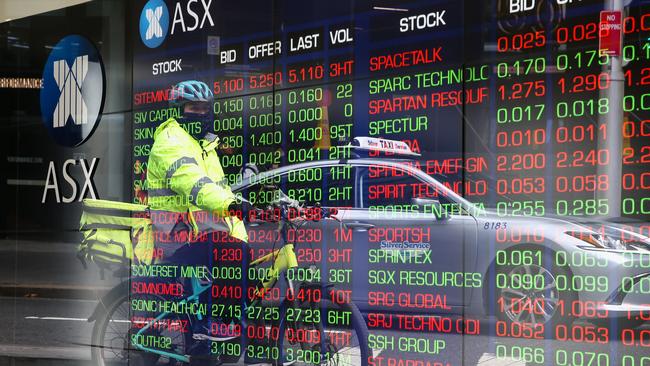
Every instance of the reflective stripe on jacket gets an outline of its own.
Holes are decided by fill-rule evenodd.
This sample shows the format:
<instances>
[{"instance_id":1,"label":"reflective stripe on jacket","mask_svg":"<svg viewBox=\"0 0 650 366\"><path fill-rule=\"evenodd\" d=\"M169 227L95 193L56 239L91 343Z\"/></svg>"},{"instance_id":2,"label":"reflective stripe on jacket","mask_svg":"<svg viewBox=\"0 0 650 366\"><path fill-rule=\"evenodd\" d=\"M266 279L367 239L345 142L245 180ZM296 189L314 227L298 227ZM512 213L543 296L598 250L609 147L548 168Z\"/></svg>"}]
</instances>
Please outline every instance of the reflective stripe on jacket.
<instances>
[{"instance_id":1,"label":"reflective stripe on jacket","mask_svg":"<svg viewBox=\"0 0 650 366\"><path fill-rule=\"evenodd\" d=\"M229 228L230 235L241 240L247 241L247 233L241 220L228 217L228 207L236 199L227 183L216 149L220 140L214 135L208 133L208 138L198 141L185 131L175 119L171 118L159 125L154 134L154 143L150 153L147 172L148 190L148 202L152 210L161 210L177 212L190 212L190 218L195 233L201 229L193 218L192 213L201 210L209 211L218 217L222 217Z\"/></svg>"}]
</instances>

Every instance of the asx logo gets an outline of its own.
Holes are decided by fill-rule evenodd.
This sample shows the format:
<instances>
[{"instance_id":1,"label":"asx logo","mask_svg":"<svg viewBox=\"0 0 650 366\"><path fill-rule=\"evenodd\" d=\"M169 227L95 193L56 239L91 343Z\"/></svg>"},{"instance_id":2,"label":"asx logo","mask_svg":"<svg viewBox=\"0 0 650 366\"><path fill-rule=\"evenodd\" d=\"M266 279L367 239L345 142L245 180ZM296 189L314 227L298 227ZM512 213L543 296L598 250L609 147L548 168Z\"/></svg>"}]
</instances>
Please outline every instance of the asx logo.
<instances>
[{"instance_id":1,"label":"asx logo","mask_svg":"<svg viewBox=\"0 0 650 366\"><path fill-rule=\"evenodd\" d=\"M68 118L72 118L73 123L78 124L87 124L88 120L88 112L86 104L83 98L81 87L88 71L88 55L82 55L76 57L71 68L65 59L54 61L54 77L59 88L60 93L59 100L55 108L53 115L53 127L58 128L65 127Z\"/></svg>"},{"instance_id":2,"label":"asx logo","mask_svg":"<svg viewBox=\"0 0 650 366\"><path fill-rule=\"evenodd\" d=\"M169 24L169 13L166 4L161 0L149 0L144 7L141 14L139 26L141 39L146 46L150 48L156 48L162 43L167 35Z\"/></svg>"},{"instance_id":3,"label":"asx logo","mask_svg":"<svg viewBox=\"0 0 650 366\"><path fill-rule=\"evenodd\" d=\"M169 11L163 0L149 0L140 13L140 37L145 45L150 48L155 48L161 45L167 36L167 31L171 36L179 31L183 33L190 32L200 29L208 25L214 28L214 21L210 12L210 7L212 4L212 0L197 0L177 1L174 7L174 15L171 26L171 30L169 30Z\"/></svg>"},{"instance_id":4,"label":"asx logo","mask_svg":"<svg viewBox=\"0 0 650 366\"><path fill-rule=\"evenodd\" d=\"M58 144L69 147L75 147L80 145L90 137L100 120L104 102L105 90L105 79L104 66L98 51L90 41L80 35L71 35L62 39L53 49L48 58L43 73L43 86L41 90L40 99L41 112L44 123L50 134Z\"/></svg>"},{"instance_id":5,"label":"asx logo","mask_svg":"<svg viewBox=\"0 0 650 366\"><path fill-rule=\"evenodd\" d=\"M171 36L178 31L184 33L202 29L207 25L213 28L214 24L210 11L212 0L191 0L175 3L172 22L170 31L169 26L170 20L169 11L163 0L149 0L144 7L141 13L139 26L141 39L146 46L150 48L155 48L161 45L167 35L168 29Z\"/></svg>"}]
</instances>

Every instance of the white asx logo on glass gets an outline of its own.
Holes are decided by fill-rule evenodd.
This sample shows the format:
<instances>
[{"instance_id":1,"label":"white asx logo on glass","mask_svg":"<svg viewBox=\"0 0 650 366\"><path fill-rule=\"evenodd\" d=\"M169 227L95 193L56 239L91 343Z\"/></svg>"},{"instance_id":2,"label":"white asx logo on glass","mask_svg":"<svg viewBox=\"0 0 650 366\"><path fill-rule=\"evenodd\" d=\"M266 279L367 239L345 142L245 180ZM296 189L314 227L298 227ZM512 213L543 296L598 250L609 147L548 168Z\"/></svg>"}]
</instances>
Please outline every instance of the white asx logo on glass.
<instances>
[{"instance_id":1,"label":"white asx logo on glass","mask_svg":"<svg viewBox=\"0 0 650 366\"><path fill-rule=\"evenodd\" d=\"M82 90L83 82L88 72L88 55L82 55L75 58L73 65L69 67L65 59L55 61L53 65L53 75L61 93L53 114L53 128L64 127L69 117L78 125L88 123L88 109L83 97Z\"/></svg>"},{"instance_id":2,"label":"white asx logo on glass","mask_svg":"<svg viewBox=\"0 0 650 366\"><path fill-rule=\"evenodd\" d=\"M45 64L43 71L43 87L40 94L41 115L45 126L50 134L58 144L69 147L79 146L91 136L101 118L105 93L105 74L102 60L98 50L91 41L81 35L68 35L59 41L53 48Z\"/></svg>"}]
</instances>

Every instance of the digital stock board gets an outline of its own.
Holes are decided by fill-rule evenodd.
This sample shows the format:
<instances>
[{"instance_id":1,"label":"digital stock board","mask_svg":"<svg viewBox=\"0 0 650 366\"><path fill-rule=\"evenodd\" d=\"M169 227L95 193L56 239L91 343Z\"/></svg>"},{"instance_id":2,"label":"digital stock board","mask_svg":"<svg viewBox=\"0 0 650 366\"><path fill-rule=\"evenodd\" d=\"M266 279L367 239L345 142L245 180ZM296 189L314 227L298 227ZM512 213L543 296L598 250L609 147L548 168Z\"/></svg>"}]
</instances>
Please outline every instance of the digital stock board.
<instances>
[{"instance_id":1,"label":"digital stock board","mask_svg":"<svg viewBox=\"0 0 650 366\"><path fill-rule=\"evenodd\" d=\"M134 42L133 89L133 204L150 202L149 157L158 126L170 118L182 118L184 109L171 103L174 85L187 79L205 82L214 96L210 124L190 121L181 126L195 138L208 132L220 138L218 153L227 186L257 209L273 207L286 196L298 213L286 215L301 225L243 217L249 236L246 243L218 231L156 239L200 248L204 259L170 261L154 249L154 263L132 266L132 323L143 325L132 342L169 353L188 354L189 343L207 342L206 354L244 363L244 358L309 364L334 363L388 366L501 364L552 365L650 365L650 223L650 4L646 1L539 0L445 1L266 1L234 3L214 0L174 1L150 0L132 5L141 30ZM306 220L300 212L315 207L329 214ZM179 222L161 214L157 220ZM198 214L195 220L211 220Z\"/></svg>"}]
</instances>

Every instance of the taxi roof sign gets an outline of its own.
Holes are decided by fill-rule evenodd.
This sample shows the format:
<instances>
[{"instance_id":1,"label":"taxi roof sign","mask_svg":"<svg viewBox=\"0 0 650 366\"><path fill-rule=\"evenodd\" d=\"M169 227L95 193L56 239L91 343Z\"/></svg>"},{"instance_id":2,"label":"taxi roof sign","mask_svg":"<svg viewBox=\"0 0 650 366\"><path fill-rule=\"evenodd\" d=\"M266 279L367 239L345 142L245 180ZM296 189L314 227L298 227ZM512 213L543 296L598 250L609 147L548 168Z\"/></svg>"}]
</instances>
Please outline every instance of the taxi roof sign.
<instances>
[{"instance_id":1,"label":"taxi roof sign","mask_svg":"<svg viewBox=\"0 0 650 366\"><path fill-rule=\"evenodd\" d=\"M420 154L413 152L406 142L379 138L367 137L357 137L352 140L349 146L354 149L358 150L377 151L386 153L390 153L398 155L420 156Z\"/></svg>"}]
</instances>

